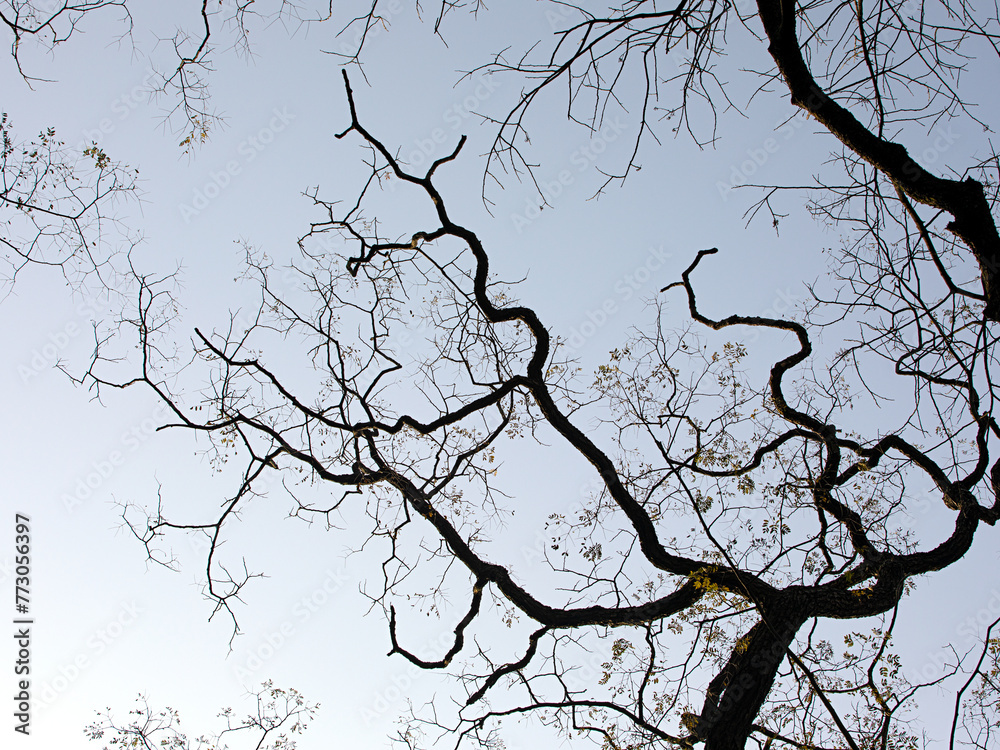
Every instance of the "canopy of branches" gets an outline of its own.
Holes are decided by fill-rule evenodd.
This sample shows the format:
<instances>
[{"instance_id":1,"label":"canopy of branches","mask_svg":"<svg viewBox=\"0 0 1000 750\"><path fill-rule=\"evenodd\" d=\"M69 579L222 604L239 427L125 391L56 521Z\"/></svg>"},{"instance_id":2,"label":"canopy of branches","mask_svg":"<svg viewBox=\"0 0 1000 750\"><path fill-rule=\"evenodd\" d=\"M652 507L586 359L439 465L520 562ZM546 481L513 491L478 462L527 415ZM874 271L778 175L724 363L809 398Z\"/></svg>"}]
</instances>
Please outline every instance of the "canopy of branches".
<instances>
[{"instance_id":1,"label":"canopy of branches","mask_svg":"<svg viewBox=\"0 0 1000 750\"><path fill-rule=\"evenodd\" d=\"M728 113L809 118L813 148L831 155L818 175L802 174L797 184L741 185L749 218L780 228L787 207L801 200L840 237L809 302L783 316L699 304L726 273L725 248L684 248L684 266L653 298L652 313L595 368L584 370L571 342L491 270L488 229L474 228L452 208L461 198L443 187L448 171L472 156L463 136L422 166L407 163L359 92L370 41L398 11L375 1L343 20L331 9L276 4L273 17L310 28L340 64L349 112L336 137L363 148L364 180L308 193L318 213L299 239L300 259L284 270L248 245L246 272L259 289L259 309L216 328L194 330L192 355L175 355L167 343L176 310L172 275L123 265L86 237L104 202L132 187L127 171L94 147L83 154L90 178L70 183L77 168L48 134L22 147L4 130L4 250L14 272L33 261L100 278L131 295L116 338L103 340L77 379L101 395L118 388L149 388L169 407L169 427L210 439L212 461L240 463L231 492L211 519L176 518L167 505L125 506L123 516L152 559L170 564L160 545L175 534L207 533L206 587L217 611L232 615L253 574L233 575L221 548L242 510L276 472L288 491L265 496L306 520L351 521L350 538L372 566L365 592L386 620L392 658L456 675L455 700L415 711L397 739L413 749L435 740L499 748L505 719L529 715L572 738L582 735L607 748L919 748L927 731L951 746L991 747L998 733L997 641L990 625L939 681L910 680L892 644L906 601L921 598L917 579L963 564L973 545L992 545L1000 509L1000 429L994 413L994 336L1000 316L1000 237L997 230L998 161L989 140L1000 28L995 6L924 0L630 2L602 7L550 3L551 34L527 27L471 71L517 82L508 106L479 113L492 128L478 189L489 208L518 180L537 188L539 212L553 201L533 131L580 126L600 135L617 114L630 113L626 156L599 162L598 194L628 189L647 156L685 137L706 148L731 137ZM205 2L158 83L183 148L194 150L218 127L210 96L217 43L249 50L250 32L270 19L256 4ZM29 36L56 45L92 12L129 12L123 0L41 10L37 3L2 3L19 70ZM586 477L591 491L571 510L549 503L517 469L529 443L533 453L551 451L551 471ZM451 644L433 657L419 656L406 634L415 607L439 612ZM426 20L447 41L450 24L489 23L485 7L444 0ZM943 679L953 711L951 726L924 727L914 708ZM544 524L545 550L529 559L503 539L524 518ZM962 162L948 152L947 132L982 132ZM565 247L567 264L584 257L613 268L600 248ZM382 218L388 204L407 200L422 216ZM569 125L540 118L550 100L563 105ZM591 680L577 674L591 652L605 655ZM933 514L933 533L913 522L919 513ZM120 341L138 346L138 356L121 357ZM570 293L552 278L552 295Z\"/></svg>"}]
</instances>

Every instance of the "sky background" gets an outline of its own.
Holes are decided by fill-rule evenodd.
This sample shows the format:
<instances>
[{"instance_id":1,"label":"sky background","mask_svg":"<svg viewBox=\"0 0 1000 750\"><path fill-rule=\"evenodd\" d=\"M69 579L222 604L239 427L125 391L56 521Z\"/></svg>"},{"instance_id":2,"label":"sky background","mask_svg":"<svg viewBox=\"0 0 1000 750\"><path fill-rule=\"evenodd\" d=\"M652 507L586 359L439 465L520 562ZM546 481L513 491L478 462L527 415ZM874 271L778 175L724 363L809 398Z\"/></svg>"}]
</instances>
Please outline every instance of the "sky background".
<instances>
[{"instance_id":1,"label":"sky background","mask_svg":"<svg viewBox=\"0 0 1000 750\"><path fill-rule=\"evenodd\" d=\"M346 555L361 539L346 514L343 533L289 518L287 500L254 503L226 544L269 577L249 586L239 616L242 633L229 648L231 627L202 596L204 548L179 536L171 538L180 573L147 563L143 547L122 530L118 502L153 503L160 487L172 518L215 508L234 488L232 473L213 473L189 433L156 432L164 413L146 391L108 392L100 403L54 368L56 358L80 364L90 352L89 327L104 303L71 292L59 276L30 269L0 306L0 387L5 427L0 454L4 540L0 555L3 601L12 602L13 515L22 512L32 518L33 732L18 748L87 747L81 731L100 707L124 715L139 692L155 707L174 706L192 736L213 729L215 712L228 705L240 712L248 689L266 679L299 690L322 708L299 747L383 747L406 701L453 695L454 683L390 657L386 623L358 591L377 566L378 554ZM438 186L456 220L480 233L499 278L527 278L517 291L552 331L569 340L584 369L594 369L633 327L653 321L648 303L706 247L721 248L701 272L700 299L712 315L781 313L806 297L804 283L823 278L823 249L837 244L838 236L810 220L800 195L787 196L780 231L742 217L752 198L724 188L793 111L785 96L759 97L741 113L720 110L720 142L702 150L663 124L639 155L643 169L596 201L588 200L603 180L598 168L613 171L625 162L637 122L620 112L597 135L563 120L564 99L543 100L532 114L534 153L545 156L538 173L546 185L569 173L542 212L530 185L509 178L485 208L478 188L493 132L469 112L505 113L521 92L516 78L460 78L488 52L530 44L553 29L546 3L511 3L474 19L457 13L445 22L446 47L405 3L390 17L391 28L370 38L363 75L350 70L360 117L371 132L412 162L443 156L464 133L470 138L460 159L439 172ZM226 124L188 158L163 120L164 101L149 97L150 65L169 61L168 39L178 24L194 30L198 3L137 9L132 38L109 44L121 31L113 13L97 14L53 54L28 47L24 67L43 81L26 86L9 59L0 69L0 103L21 139L51 126L69 146L96 141L113 160L140 168L139 201L122 203L116 214L141 240L134 253L138 264L165 273L179 267L181 314L174 329L183 344L194 329L224 328L231 312L254 304L253 286L240 279L244 240L282 264L297 256L296 239L321 217L303 193L317 186L324 197L352 199L364 175L358 138L334 139L349 123L338 59L321 51L341 48L335 23L304 29L274 24L254 30L249 61L220 46L209 84ZM967 561L919 586L918 596L905 601L899 639L910 669L926 678L941 665L948 642L964 650L971 632L1000 614L1000 579L968 578L976 562L996 571L996 543L986 535ZM583 467L557 450L555 455L526 451L508 481L523 518L505 538L515 559L530 560L542 544L531 522L579 503L590 483ZM802 184L823 162L833 141L799 117L751 179ZM455 618L412 618L405 636L414 647L445 651ZM764 47L736 28L730 43L745 56L722 59L722 75L769 66ZM956 164L978 150L983 134L958 131L953 139ZM508 747L529 747L537 727L511 727ZM6 694L13 687L11 638L1 650ZM684 325L687 309L676 294L667 308L671 324ZM405 220L422 211L402 195L389 197ZM914 518L917 531L935 528L935 508ZM2 736L14 737L8 710Z\"/></svg>"}]
</instances>

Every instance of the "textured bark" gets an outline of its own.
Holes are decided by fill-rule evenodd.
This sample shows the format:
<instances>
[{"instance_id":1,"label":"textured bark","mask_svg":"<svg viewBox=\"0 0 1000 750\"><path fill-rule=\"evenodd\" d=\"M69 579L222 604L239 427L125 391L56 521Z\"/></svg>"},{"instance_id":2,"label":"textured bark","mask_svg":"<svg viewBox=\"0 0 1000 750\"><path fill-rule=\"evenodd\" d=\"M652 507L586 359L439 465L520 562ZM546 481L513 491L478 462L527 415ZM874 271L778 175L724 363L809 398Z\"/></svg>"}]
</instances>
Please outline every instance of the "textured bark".
<instances>
[{"instance_id":1,"label":"textured bark","mask_svg":"<svg viewBox=\"0 0 1000 750\"><path fill-rule=\"evenodd\" d=\"M759 13L770 44L768 49L789 89L792 103L808 112L848 149L881 172L909 198L924 205L946 211L954 218L946 227L969 247L980 267L981 281L986 302L985 314L989 320L1000 321L1000 237L981 183L971 177L960 181L937 177L915 162L903 146L875 135L849 111L831 98L816 81L803 57L801 44L796 35L796 0L758 0Z\"/></svg>"},{"instance_id":2,"label":"textured bark","mask_svg":"<svg viewBox=\"0 0 1000 750\"><path fill-rule=\"evenodd\" d=\"M760 622L755 625L733 651L726 666L710 684L706 692L706 698L696 731L699 737L705 740L705 750L743 750L755 720L773 685L777 671L797 631L807 619L798 609L782 598L781 603L769 609Z\"/></svg>"}]
</instances>

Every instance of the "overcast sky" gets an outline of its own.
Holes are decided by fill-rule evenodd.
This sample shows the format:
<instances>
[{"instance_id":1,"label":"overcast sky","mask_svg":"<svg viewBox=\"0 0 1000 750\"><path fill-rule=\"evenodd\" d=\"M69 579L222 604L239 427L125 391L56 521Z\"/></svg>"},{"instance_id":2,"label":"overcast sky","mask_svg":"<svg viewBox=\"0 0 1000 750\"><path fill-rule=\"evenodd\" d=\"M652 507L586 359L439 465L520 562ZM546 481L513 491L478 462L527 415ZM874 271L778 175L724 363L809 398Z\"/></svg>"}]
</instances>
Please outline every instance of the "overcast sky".
<instances>
[{"instance_id":1,"label":"overcast sky","mask_svg":"<svg viewBox=\"0 0 1000 750\"><path fill-rule=\"evenodd\" d=\"M28 271L0 307L2 431L3 601L13 601L11 525L16 511L32 518L33 735L18 748L85 747L82 729L103 706L123 717L140 691L154 707L176 707L193 736L212 728L217 709L240 706L247 689L268 678L323 705L301 747L383 747L406 700L455 694L455 684L390 657L386 623L359 592L379 556L346 554L360 537L287 518L288 501L254 504L226 543L268 576L249 587L239 614L243 634L229 647L231 627L202 596L204 549L180 536L171 539L180 573L147 564L143 547L120 528L119 502L154 503L160 487L174 516L215 508L234 488L232 473L213 473L190 434L155 432L165 414L146 391L109 392L100 403L53 367L58 360L81 364L92 346L92 321L105 313L105 301L72 294L56 273ZM518 293L591 369L635 327L652 321L648 304L705 247L721 248L704 303L714 313L781 314L806 296L804 284L824 274L822 248L837 244L837 236L810 221L799 196L784 201L788 215L777 234L763 221L746 228L743 213L753 199L728 189L738 174L758 180L804 182L824 159L832 142L801 117L778 135L774 127L794 114L785 96L763 98L746 112L720 111L720 144L702 150L661 126L662 147L648 139L639 159L643 169L596 201L587 199L628 156L637 123L626 111L609 116L597 134L563 120L564 100L543 100L533 115L536 154L545 155L539 170L550 204L542 212L532 187L513 179L490 191L491 211L481 201L482 170L493 132L471 113L504 114L521 92L515 78L461 77L486 54L512 44L520 50L552 29L545 4L527 1L481 14L478 22L456 13L445 27L447 48L404 2L369 44L364 71L351 70L360 116L370 130L414 165L442 155L468 134L463 157L440 172L439 187L456 220L480 233L500 278L526 278ZM136 262L163 273L181 267L177 339L227 325L229 312L254 304L253 288L239 279L244 240L281 263L296 257L296 241L319 216L302 193L318 185L326 198L352 199L364 174L358 138L334 139L349 124L338 58L322 52L341 48L334 24L298 31L276 24L255 31L251 61L221 49L209 83L226 124L188 158L161 117L167 101L150 99L150 65L170 59L164 42L179 22L196 30L196 11L186 5L137 14L133 38L112 43L121 30L113 13L95 16L53 54L27 48L24 67L39 79L29 89L9 59L0 69L0 104L22 139L50 126L71 146L96 141L112 159L140 169L139 200L117 207L124 226L141 237ZM1000 582L973 607L963 601L961 569L920 586L939 606L937 617L899 631L913 663L925 678L940 665L946 643L960 643L985 606L1000 609ZM587 480L571 462L562 474L529 453L511 486L516 502L539 503L535 518L572 507L586 492ZM407 634L415 650L446 651L455 618L413 620ZM766 51L739 28L730 42L749 56L733 67L767 68ZM510 530L509 547L524 560L542 543L526 521ZM5 695L11 691L13 648L9 638L2 652ZM969 133L951 134L955 154L975 149ZM513 727L509 747L527 746L531 731ZM675 296L668 312L682 326L687 310ZM975 552L996 569L995 546ZM12 735L9 709L2 732L5 746ZM747 168L771 137L777 145Z\"/></svg>"}]
</instances>

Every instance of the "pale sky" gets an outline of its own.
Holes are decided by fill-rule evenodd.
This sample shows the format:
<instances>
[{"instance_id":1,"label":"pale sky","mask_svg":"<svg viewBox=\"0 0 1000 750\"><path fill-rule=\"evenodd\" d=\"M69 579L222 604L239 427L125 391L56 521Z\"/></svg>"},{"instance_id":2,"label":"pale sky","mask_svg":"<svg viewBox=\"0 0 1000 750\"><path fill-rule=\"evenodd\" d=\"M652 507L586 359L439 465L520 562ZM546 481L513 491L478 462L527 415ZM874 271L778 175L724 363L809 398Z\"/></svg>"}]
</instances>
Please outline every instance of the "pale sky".
<instances>
[{"instance_id":1,"label":"pale sky","mask_svg":"<svg viewBox=\"0 0 1000 750\"><path fill-rule=\"evenodd\" d=\"M1 563L3 602L13 601L11 525L16 512L32 518L33 713L31 738L13 735L9 709L1 732L5 748L87 747L82 728L105 706L124 716L140 691L154 707L176 707L192 737L215 728L214 713L228 705L241 712L247 689L267 679L298 690L322 708L299 747L385 747L408 697L418 703L462 694L447 676L418 672L399 656L388 658L388 625L358 592L367 577L378 574L379 549L347 557L363 540L345 513L340 532L286 517L291 506L279 492L253 506L227 539L227 550L269 576L248 586L239 616L242 632L229 651L230 626L202 596L204 549L178 535L171 540L179 574L146 563L144 549L121 527L116 502L154 503L159 486L170 518L213 511L234 488L232 472L213 473L189 433L155 432L165 415L147 392L107 392L99 404L53 366L84 362L92 343L91 321L104 310L102 301L73 295L57 275L40 269L27 272L0 307L4 409ZM350 70L360 116L370 131L412 163L446 154L463 134L470 136L461 158L439 172L438 186L456 220L480 233L498 277L526 278L517 295L568 341L585 370L593 370L633 327L653 322L647 301L676 279L701 248L719 247L722 252L701 270L703 306L720 317L735 312L779 315L806 298L805 286L824 274L822 249L837 244L837 236L811 220L799 195L788 195L779 235L763 220L746 227L743 213L753 198L726 188L743 168L756 181L805 183L834 144L802 117L775 131L793 112L786 95L759 99L742 115L720 110L720 143L703 151L664 125L639 154L643 169L596 201L587 200L629 152L636 122L626 111L611 116L597 135L565 121L563 98L543 100L532 116L533 139L550 205L542 212L529 185L512 180L490 192L492 216L480 199L482 172L493 131L469 112L505 113L522 87L515 78L460 79L463 72L509 44L519 50L551 29L544 4L529 1L483 13L477 22L457 12L445 23L446 47L404 2L386 30L370 39L364 71ZM279 264L297 257L296 241L319 216L303 192L318 185L324 197L352 200L364 172L358 138L334 139L349 124L338 59L321 51L339 48L335 23L290 34L279 23L256 31L251 61L221 50L210 79L214 101L227 123L190 157L182 155L176 134L162 128L162 101L149 100L149 58L169 60L165 42L179 22L195 30L195 13L186 8L137 12L132 40L115 43L114 14L94 17L53 54L27 49L23 64L40 79L29 89L9 60L0 69L0 104L22 139L50 126L71 146L96 141L112 159L140 169L139 200L119 205L121 222L142 239L135 252L137 264L163 273L182 267L176 340L186 346L194 329L225 328L230 312L254 304L253 287L240 280L241 240L263 250ZM996 571L996 540L984 539L959 567L919 585L918 596L903 603L927 614L900 626L898 639L915 672L926 678L940 664L948 642L962 648L984 611L1000 613L1000 576L975 585L989 593L967 601L967 573L977 561ZM506 485L523 512L504 538L514 559L530 562L541 544L533 522L574 507L589 486L583 467L557 449L543 458L527 450ZM415 651L445 652L465 594L441 619L412 615L405 636ZM769 66L764 47L734 27L730 43L749 57L722 61L728 71ZM961 131L948 135L951 154L976 154L983 134ZM527 747L544 735L536 725L510 725L508 748ZM518 651L527 622L491 635ZM686 306L678 293L668 300L673 323L687 323ZM9 638L2 654L5 695L13 688ZM934 528L935 510L915 519L915 529ZM947 700L926 715L946 716ZM944 737L943 726L930 725L932 739Z\"/></svg>"}]
</instances>

